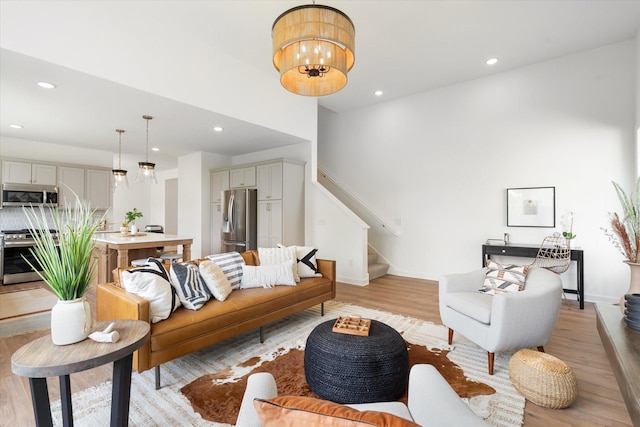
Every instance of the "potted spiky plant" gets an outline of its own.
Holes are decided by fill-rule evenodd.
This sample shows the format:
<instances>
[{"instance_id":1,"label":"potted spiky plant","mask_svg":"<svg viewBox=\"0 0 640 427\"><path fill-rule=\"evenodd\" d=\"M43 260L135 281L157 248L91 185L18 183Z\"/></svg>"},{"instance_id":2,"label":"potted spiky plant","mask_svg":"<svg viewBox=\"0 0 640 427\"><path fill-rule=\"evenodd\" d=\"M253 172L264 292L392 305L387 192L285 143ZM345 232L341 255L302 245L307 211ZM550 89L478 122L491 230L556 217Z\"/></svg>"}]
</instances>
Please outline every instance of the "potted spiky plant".
<instances>
[{"instance_id":1,"label":"potted spiky plant","mask_svg":"<svg viewBox=\"0 0 640 427\"><path fill-rule=\"evenodd\" d=\"M59 300L52 310L51 317L51 332L52 342L57 345L70 344L84 340L91 331L93 320L90 306L84 296L89 288L94 272L94 264L90 261L94 247L94 234L105 216L98 216L95 209L91 208L89 203L83 201L74 192L75 204L72 209L44 206L23 208L35 245L30 250L40 268L32 264L29 260L25 259L57 296ZM52 229L57 230L57 239L54 233Z\"/></svg>"},{"instance_id":2,"label":"potted spiky plant","mask_svg":"<svg viewBox=\"0 0 640 427\"><path fill-rule=\"evenodd\" d=\"M631 274L630 287L626 294L636 293L640 293L640 175L636 180L634 192L628 196L618 183L613 182L614 187L622 208L622 217L616 213L609 213L609 218L611 229L603 229L610 242L618 249L625 258L625 262L631 267ZM620 307L624 314L624 294L620 302Z\"/></svg>"}]
</instances>

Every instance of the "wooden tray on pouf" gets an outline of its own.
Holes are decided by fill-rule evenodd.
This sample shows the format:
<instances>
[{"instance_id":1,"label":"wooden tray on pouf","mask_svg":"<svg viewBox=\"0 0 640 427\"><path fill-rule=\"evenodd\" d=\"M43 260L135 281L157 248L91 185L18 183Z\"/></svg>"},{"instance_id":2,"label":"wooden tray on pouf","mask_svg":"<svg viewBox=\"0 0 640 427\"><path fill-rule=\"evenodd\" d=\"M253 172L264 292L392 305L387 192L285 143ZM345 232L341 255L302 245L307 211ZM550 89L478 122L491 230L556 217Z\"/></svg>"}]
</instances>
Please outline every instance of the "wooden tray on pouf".
<instances>
[{"instance_id":1,"label":"wooden tray on pouf","mask_svg":"<svg viewBox=\"0 0 640 427\"><path fill-rule=\"evenodd\" d=\"M368 336L371 324L371 320L357 317L340 316L336 321L333 327L333 332L355 335L364 336Z\"/></svg>"}]
</instances>

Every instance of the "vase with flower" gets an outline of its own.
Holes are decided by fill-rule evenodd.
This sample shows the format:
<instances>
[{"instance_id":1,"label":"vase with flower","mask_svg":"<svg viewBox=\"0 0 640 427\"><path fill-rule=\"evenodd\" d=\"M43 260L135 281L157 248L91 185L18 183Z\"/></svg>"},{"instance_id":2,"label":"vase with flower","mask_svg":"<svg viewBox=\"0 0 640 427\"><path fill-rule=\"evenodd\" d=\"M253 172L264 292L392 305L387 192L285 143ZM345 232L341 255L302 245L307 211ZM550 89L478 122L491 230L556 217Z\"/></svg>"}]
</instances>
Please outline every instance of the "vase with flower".
<instances>
[{"instance_id":1,"label":"vase with flower","mask_svg":"<svg viewBox=\"0 0 640 427\"><path fill-rule=\"evenodd\" d=\"M603 229L610 242L618 249L625 258L625 262L629 265L631 272L629 289L626 294L640 293L640 175L636 180L634 191L628 196L618 183L613 182L614 187L622 208L622 217L616 213L609 213L610 229ZM624 294L620 301L620 308L624 314Z\"/></svg>"}]
</instances>

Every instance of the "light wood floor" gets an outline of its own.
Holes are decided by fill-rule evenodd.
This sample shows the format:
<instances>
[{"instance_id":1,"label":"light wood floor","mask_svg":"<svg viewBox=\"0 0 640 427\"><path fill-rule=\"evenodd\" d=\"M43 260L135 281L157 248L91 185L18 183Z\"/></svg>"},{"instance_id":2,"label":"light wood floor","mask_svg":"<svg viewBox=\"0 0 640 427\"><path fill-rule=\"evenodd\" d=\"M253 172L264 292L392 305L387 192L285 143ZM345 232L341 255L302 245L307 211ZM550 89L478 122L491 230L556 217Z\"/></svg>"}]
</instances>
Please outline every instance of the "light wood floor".
<instances>
[{"instance_id":1,"label":"light wood floor","mask_svg":"<svg viewBox=\"0 0 640 427\"><path fill-rule=\"evenodd\" d=\"M579 310L575 302L570 302L570 308L563 304L557 326L551 341L545 348L547 352L565 361L574 371L578 379L579 399L569 408L561 410L546 409L527 402L525 410L525 426L632 426L614 376L601 344L596 328L594 305L587 303L584 310ZM437 282L388 275L381 278L373 280L369 286L363 287L341 284L337 288L337 300L392 312L422 319L440 324L438 304ZM0 425L29 426L34 425L28 381L11 373L10 362L11 355L24 344L49 332L45 330L0 339ZM72 392L75 392L101 383L111 378L111 367L104 366L71 376ZM51 401L59 398L57 379L48 379ZM88 299L95 305L95 292L89 292Z\"/></svg>"}]
</instances>

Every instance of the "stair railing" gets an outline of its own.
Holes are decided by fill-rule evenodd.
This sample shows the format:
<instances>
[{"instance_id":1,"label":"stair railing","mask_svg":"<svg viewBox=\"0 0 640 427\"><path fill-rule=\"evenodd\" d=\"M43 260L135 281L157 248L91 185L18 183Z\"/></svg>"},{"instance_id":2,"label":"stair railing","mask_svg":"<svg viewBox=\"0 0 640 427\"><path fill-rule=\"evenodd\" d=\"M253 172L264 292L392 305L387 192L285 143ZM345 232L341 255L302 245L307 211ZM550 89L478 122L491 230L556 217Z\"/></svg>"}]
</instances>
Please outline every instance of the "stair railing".
<instances>
[{"instance_id":1,"label":"stair railing","mask_svg":"<svg viewBox=\"0 0 640 427\"><path fill-rule=\"evenodd\" d=\"M331 185L325 187L346 205L353 209L354 207L366 217L371 219L383 229L389 232L395 236L400 236L401 232L388 221L379 216L359 199L349 190L333 178L322 169L318 167L318 181L322 182L323 180ZM334 190L336 190L341 194L336 194Z\"/></svg>"}]
</instances>

